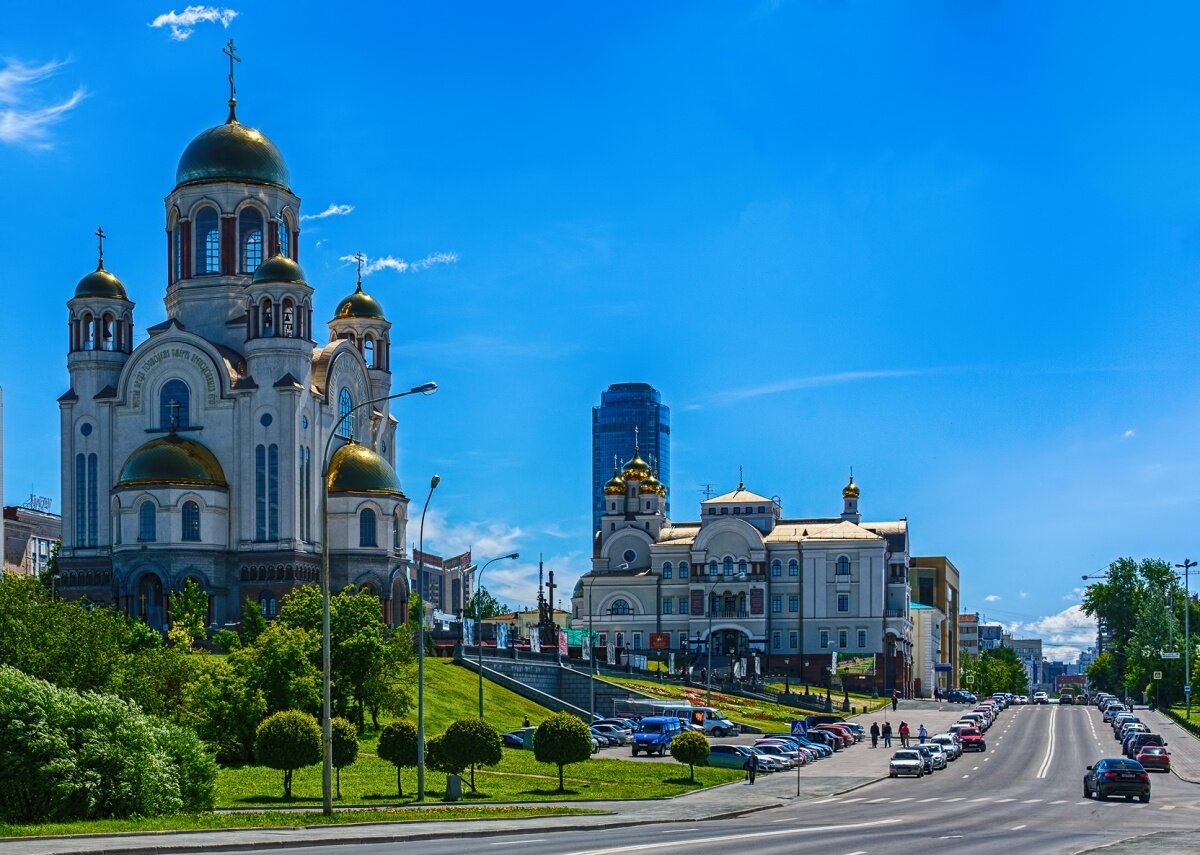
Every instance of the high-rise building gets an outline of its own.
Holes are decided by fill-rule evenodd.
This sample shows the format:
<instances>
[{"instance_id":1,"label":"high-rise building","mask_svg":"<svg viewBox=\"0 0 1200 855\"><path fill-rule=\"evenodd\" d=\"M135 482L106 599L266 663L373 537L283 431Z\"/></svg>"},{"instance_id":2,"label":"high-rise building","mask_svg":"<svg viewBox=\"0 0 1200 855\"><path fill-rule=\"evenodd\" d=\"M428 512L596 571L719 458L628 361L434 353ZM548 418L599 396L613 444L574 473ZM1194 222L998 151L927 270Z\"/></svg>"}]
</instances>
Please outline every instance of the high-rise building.
<instances>
[{"instance_id":1,"label":"high-rise building","mask_svg":"<svg viewBox=\"0 0 1200 855\"><path fill-rule=\"evenodd\" d=\"M593 534L598 530L605 507L604 485L614 474L614 458L618 468L633 457L635 444L639 446L639 455L649 462L661 483L669 489L670 459L670 410L661 401L660 393L647 383L616 383L601 394L601 405L592 409L593 460L592 464ZM671 511L669 501L665 511Z\"/></svg>"}]
</instances>

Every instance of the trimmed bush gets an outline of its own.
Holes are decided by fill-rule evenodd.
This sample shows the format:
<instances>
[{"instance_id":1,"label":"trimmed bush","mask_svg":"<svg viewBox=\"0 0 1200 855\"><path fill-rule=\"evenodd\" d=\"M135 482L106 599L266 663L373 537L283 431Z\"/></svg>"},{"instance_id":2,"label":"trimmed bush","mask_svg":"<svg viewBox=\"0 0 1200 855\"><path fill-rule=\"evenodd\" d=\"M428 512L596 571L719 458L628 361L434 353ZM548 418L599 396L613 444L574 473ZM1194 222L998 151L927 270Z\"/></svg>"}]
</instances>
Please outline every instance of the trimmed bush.
<instances>
[{"instance_id":1,"label":"trimmed bush","mask_svg":"<svg viewBox=\"0 0 1200 855\"><path fill-rule=\"evenodd\" d=\"M470 785L472 792L476 791L474 773L476 766L494 766L501 761L503 754L503 743L498 731L492 726L478 718L467 718L453 722L442 737L442 753L443 763L452 774L461 775L464 769L470 766Z\"/></svg>"},{"instance_id":2,"label":"trimmed bush","mask_svg":"<svg viewBox=\"0 0 1200 855\"><path fill-rule=\"evenodd\" d=\"M403 768L417 766L417 729L411 721L398 720L387 725L383 730L378 741L377 754L380 758L396 766L398 796L403 796L401 773Z\"/></svg>"},{"instance_id":3,"label":"trimmed bush","mask_svg":"<svg viewBox=\"0 0 1200 855\"><path fill-rule=\"evenodd\" d=\"M672 756L677 762L689 764L690 780L694 783L694 765L706 765L710 749L707 738L701 733L694 731L684 731L675 736L670 743L670 751Z\"/></svg>"},{"instance_id":4,"label":"trimmed bush","mask_svg":"<svg viewBox=\"0 0 1200 855\"><path fill-rule=\"evenodd\" d=\"M334 717L331 723L332 747L332 764L336 771L337 781L336 791L337 797L341 799L340 786L340 772L343 767L351 765L356 761L359 749L358 732L354 724L344 718Z\"/></svg>"},{"instance_id":5,"label":"trimmed bush","mask_svg":"<svg viewBox=\"0 0 1200 855\"><path fill-rule=\"evenodd\" d=\"M583 721L567 713L557 712L546 718L536 729L534 737L534 752L536 761L557 764L559 775L559 792L564 792L564 779L563 770L565 765L586 761L591 757L592 745L590 731Z\"/></svg>"},{"instance_id":6,"label":"trimmed bush","mask_svg":"<svg viewBox=\"0 0 1200 855\"><path fill-rule=\"evenodd\" d=\"M291 799L292 774L296 769L316 764L322 760L322 735L320 727L312 715L296 710L286 710L274 714L263 721L258 727L255 740L255 757L260 764L283 772L284 797Z\"/></svg>"},{"instance_id":7,"label":"trimmed bush","mask_svg":"<svg viewBox=\"0 0 1200 855\"><path fill-rule=\"evenodd\" d=\"M82 819L145 817L212 809L217 766L193 731L145 714L138 706L113 696L60 689L10 667L0 667L0 819L11 822L43 822Z\"/></svg>"}]
</instances>

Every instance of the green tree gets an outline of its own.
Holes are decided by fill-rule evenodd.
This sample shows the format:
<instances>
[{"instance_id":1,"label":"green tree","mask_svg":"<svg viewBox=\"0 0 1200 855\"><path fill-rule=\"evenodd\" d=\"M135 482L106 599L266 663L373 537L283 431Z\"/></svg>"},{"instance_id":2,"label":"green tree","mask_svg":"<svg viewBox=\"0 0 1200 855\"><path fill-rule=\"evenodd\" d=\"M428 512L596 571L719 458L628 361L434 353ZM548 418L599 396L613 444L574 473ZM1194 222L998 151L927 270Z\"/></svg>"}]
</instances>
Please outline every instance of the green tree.
<instances>
[{"instance_id":1,"label":"green tree","mask_svg":"<svg viewBox=\"0 0 1200 855\"><path fill-rule=\"evenodd\" d=\"M557 764L559 776L559 793L564 791L564 766L590 759L592 746L590 733L583 721L567 713L558 712L550 715L537 727L534 736L534 747L535 757L538 762Z\"/></svg>"},{"instance_id":2,"label":"green tree","mask_svg":"<svg viewBox=\"0 0 1200 855\"><path fill-rule=\"evenodd\" d=\"M336 771L337 780L336 789L337 798L341 799L340 782L340 775L341 769L354 763L357 759L359 747L358 732L354 724L344 718L336 717L331 720L332 746L332 764Z\"/></svg>"},{"instance_id":3,"label":"green tree","mask_svg":"<svg viewBox=\"0 0 1200 855\"><path fill-rule=\"evenodd\" d=\"M168 636L172 643L184 649L190 649L206 635L205 627L209 605L209 595L203 591L194 579L188 578L180 591L170 593L168 597L169 611L172 617L172 624Z\"/></svg>"},{"instance_id":4,"label":"green tree","mask_svg":"<svg viewBox=\"0 0 1200 855\"><path fill-rule=\"evenodd\" d=\"M401 774L404 767L416 767L418 760L417 729L411 721L398 720L390 723L381 732L378 743L377 754L380 758L396 766L398 795L403 797L402 780Z\"/></svg>"},{"instance_id":5,"label":"green tree","mask_svg":"<svg viewBox=\"0 0 1200 855\"><path fill-rule=\"evenodd\" d=\"M258 603L248 597L242 602L241 617L241 635L243 643L248 645L254 643L261 634L266 630L267 624Z\"/></svg>"},{"instance_id":6,"label":"green tree","mask_svg":"<svg viewBox=\"0 0 1200 855\"><path fill-rule=\"evenodd\" d=\"M186 701L189 688L206 669L212 657L193 655L183 646L154 647L124 656L114 672L111 684L112 690L121 696L136 703L143 709L152 714L166 717L176 722L182 722L187 718Z\"/></svg>"},{"instance_id":7,"label":"green tree","mask_svg":"<svg viewBox=\"0 0 1200 855\"><path fill-rule=\"evenodd\" d=\"M283 772L284 797L290 799L293 772L297 769L316 764L322 760L322 734L316 719L310 714L297 710L286 710L271 715L258 726L255 741L255 756L260 764Z\"/></svg>"},{"instance_id":8,"label":"green tree","mask_svg":"<svg viewBox=\"0 0 1200 855\"><path fill-rule=\"evenodd\" d=\"M403 627L397 630L385 630L385 647L380 667L369 674L363 686L363 698L375 729L380 728L379 717L381 711L385 710L396 715L406 715L414 705L415 671L416 662L410 635Z\"/></svg>"},{"instance_id":9,"label":"green tree","mask_svg":"<svg viewBox=\"0 0 1200 855\"><path fill-rule=\"evenodd\" d=\"M227 654L242 647L242 643L240 635L233 630L222 628L213 634L212 642L220 652Z\"/></svg>"},{"instance_id":10,"label":"green tree","mask_svg":"<svg viewBox=\"0 0 1200 855\"><path fill-rule=\"evenodd\" d=\"M508 613L512 611L507 604L502 604L486 587L480 586L470 600L468 615L472 617L477 617L481 620Z\"/></svg>"},{"instance_id":11,"label":"green tree","mask_svg":"<svg viewBox=\"0 0 1200 855\"><path fill-rule=\"evenodd\" d=\"M476 791L474 776L475 766L494 766L503 759L503 743L498 731L491 725L478 718L465 718L453 722L442 736L442 745L444 770L461 776L463 770L470 766L470 785L472 792Z\"/></svg>"},{"instance_id":12,"label":"green tree","mask_svg":"<svg viewBox=\"0 0 1200 855\"><path fill-rule=\"evenodd\" d=\"M187 689L184 705L188 723L194 727L198 735L215 753L218 761L225 764L235 764L252 760L257 727L267 713L267 704L262 692L230 663L211 656L210 664Z\"/></svg>"},{"instance_id":13,"label":"green tree","mask_svg":"<svg viewBox=\"0 0 1200 855\"><path fill-rule=\"evenodd\" d=\"M706 766L709 753L709 744L707 739L703 734L696 731L684 731L675 736L670 743L670 751L672 756L677 762L689 764L690 780L694 783L694 766L698 764Z\"/></svg>"},{"instance_id":14,"label":"green tree","mask_svg":"<svg viewBox=\"0 0 1200 855\"><path fill-rule=\"evenodd\" d=\"M319 637L308 630L290 627L276 622L271 624L252 645L229 655L230 662L247 683L261 692L266 702L268 712L296 709L314 713L320 709L322 700L321 673L313 661L319 661L320 649Z\"/></svg>"}]
</instances>

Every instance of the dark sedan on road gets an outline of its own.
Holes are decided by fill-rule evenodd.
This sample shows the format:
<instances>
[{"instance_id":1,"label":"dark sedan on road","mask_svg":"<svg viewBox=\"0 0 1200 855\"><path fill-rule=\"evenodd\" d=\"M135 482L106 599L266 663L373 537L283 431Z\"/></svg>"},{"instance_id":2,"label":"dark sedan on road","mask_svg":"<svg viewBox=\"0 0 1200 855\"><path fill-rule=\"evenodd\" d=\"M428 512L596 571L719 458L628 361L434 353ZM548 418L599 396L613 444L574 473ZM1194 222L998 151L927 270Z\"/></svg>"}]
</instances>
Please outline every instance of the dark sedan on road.
<instances>
[{"instance_id":1,"label":"dark sedan on road","mask_svg":"<svg viewBox=\"0 0 1200 855\"><path fill-rule=\"evenodd\" d=\"M1131 801L1136 795L1142 803L1148 803L1150 799L1151 785L1147 771L1138 761L1125 758L1103 758L1087 768L1083 783L1084 797L1105 800L1111 795L1122 795Z\"/></svg>"}]
</instances>

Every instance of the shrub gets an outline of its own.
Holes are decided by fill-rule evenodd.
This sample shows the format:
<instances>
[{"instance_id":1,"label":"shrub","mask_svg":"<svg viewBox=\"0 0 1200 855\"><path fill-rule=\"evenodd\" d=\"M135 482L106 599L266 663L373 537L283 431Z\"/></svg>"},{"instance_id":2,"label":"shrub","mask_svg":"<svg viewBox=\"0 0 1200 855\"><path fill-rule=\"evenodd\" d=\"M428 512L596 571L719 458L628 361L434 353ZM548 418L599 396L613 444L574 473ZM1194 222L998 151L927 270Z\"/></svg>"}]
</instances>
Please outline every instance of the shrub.
<instances>
[{"instance_id":1,"label":"shrub","mask_svg":"<svg viewBox=\"0 0 1200 855\"><path fill-rule=\"evenodd\" d=\"M263 721L258 727L255 740L255 756L259 763L268 767L283 771L284 797L290 799L293 770L321 762L322 756L322 736L320 727L312 715L296 710L286 710L274 714Z\"/></svg>"},{"instance_id":2,"label":"shrub","mask_svg":"<svg viewBox=\"0 0 1200 855\"><path fill-rule=\"evenodd\" d=\"M341 799L340 784L340 772L343 767L353 764L357 758L359 746L357 729L354 724L344 718L336 717L331 720L332 746L332 764L336 770L337 780L336 795Z\"/></svg>"},{"instance_id":3,"label":"shrub","mask_svg":"<svg viewBox=\"0 0 1200 855\"><path fill-rule=\"evenodd\" d=\"M537 761L556 764L559 772L559 792L564 791L563 770L565 765L590 759L592 748L591 736L588 728L583 721L567 713L559 712L549 716L538 726L534 736L534 753Z\"/></svg>"},{"instance_id":4,"label":"shrub","mask_svg":"<svg viewBox=\"0 0 1200 855\"><path fill-rule=\"evenodd\" d=\"M453 722L442 737L442 759L447 771L459 776L468 765L471 770L470 782L471 790L476 791L474 779L475 766L494 766L501 761L503 754L503 745L500 735L494 727L478 718L467 718Z\"/></svg>"},{"instance_id":5,"label":"shrub","mask_svg":"<svg viewBox=\"0 0 1200 855\"><path fill-rule=\"evenodd\" d=\"M53 821L159 815L209 809L213 805L216 767L193 731L145 714L138 706L113 696L60 689L8 667L0 667L0 819L15 822Z\"/></svg>"},{"instance_id":6,"label":"shrub","mask_svg":"<svg viewBox=\"0 0 1200 855\"><path fill-rule=\"evenodd\" d=\"M672 756L677 762L689 764L690 781L694 782L694 765L706 765L709 752L709 743L704 735L696 731L684 731L675 736L670 743L670 751Z\"/></svg>"},{"instance_id":7,"label":"shrub","mask_svg":"<svg viewBox=\"0 0 1200 855\"><path fill-rule=\"evenodd\" d=\"M403 767L415 767L418 761L417 754L417 729L411 721L399 720L389 724L383 729L378 742L377 755L382 759L397 766L397 781L398 795L403 797L401 774Z\"/></svg>"},{"instance_id":8,"label":"shrub","mask_svg":"<svg viewBox=\"0 0 1200 855\"><path fill-rule=\"evenodd\" d=\"M242 647L242 641L238 633L232 630L223 628L214 633L212 639L212 643L223 653L227 654Z\"/></svg>"},{"instance_id":9,"label":"shrub","mask_svg":"<svg viewBox=\"0 0 1200 855\"><path fill-rule=\"evenodd\" d=\"M252 759L257 728L267 713L266 702L260 690L249 684L246 678L227 662L213 656L210 666L187 688L185 706L187 713L187 721L195 728L197 733L214 751L219 762L229 764L246 762Z\"/></svg>"}]
</instances>

